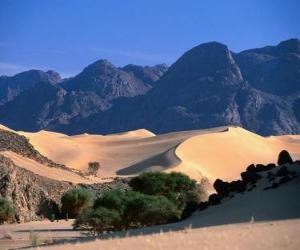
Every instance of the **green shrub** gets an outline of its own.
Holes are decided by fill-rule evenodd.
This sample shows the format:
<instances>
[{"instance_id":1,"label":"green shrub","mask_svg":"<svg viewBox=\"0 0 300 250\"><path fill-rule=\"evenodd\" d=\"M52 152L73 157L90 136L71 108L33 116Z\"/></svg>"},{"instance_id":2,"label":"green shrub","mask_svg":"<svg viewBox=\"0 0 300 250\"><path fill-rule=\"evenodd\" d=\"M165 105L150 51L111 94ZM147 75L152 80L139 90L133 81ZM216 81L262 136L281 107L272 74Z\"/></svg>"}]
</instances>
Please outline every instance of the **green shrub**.
<instances>
[{"instance_id":1,"label":"green shrub","mask_svg":"<svg viewBox=\"0 0 300 250\"><path fill-rule=\"evenodd\" d=\"M149 195L159 195L164 196L175 203L175 204L181 208L188 202L197 200L199 191L197 187L196 181L189 178L188 176L181 173L174 172L170 173L156 172L148 172L140 175L131 179L129 183L133 190Z\"/></svg>"},{"instance_id":2,"label":"green shrub","mask_svg":"<svg viewBox=\"0 0 300 250\"><path fill-rule=\"evenodd\" d=\"M64 193L61 199L62 207L62 214L64 215L68 214L69 219L70 218L74 218L84 209L92 205L92 195L88 190L81 188L75 188Z\"/></svg>"},{"instance_id":3,"label":"green shrub","mask_svg":"<svg viewBox=\"0 0 300 250\"><path fill-rule=\"evenodd\" d=\"M99 232L117 230L122 228L122 222L121 217L118 211L105 208L106 207L99 207L95 209L87 209L82 212L76 219L74 224L75 228L84 228L89 229L95 232Z\"/></svg>"},{"instance_id":4,"label":"green shrub","mask_svg":"<svg viewBox=\"0 0 300 250\"><path fill-rule=\"evenodd\" d=\"M124 216L127 220L127 224L128 224L134 227L139 226L148 226L162 224L170 222L177 219L180 213L176 205L169 200L165 197L161 196L152 196L143 194L139 194L131 199L129 199L124 212Z\"/></svg>"},{"instance_id":5,"label":"green shrub","mask_svg":"<svg viewBox=\"0 0 300 250\"><path fill-rule=\"evenodd\" d=\"M0 196L0 224L3 224L5 222L13 222L14 220L15 212L13 207L10 202L6 199Z\"/></svg>"},{"instance_id":6,"label":"green shrub","mask_svg":"<svg viewBox=\"0 0 300 250\"><path fill-rule=\"evenodd\" d=\"M74 225L75 228L83 228L98 232L110 230L118 230L130 228L160 224L166 223L174 219L178 219L180 212L175 204L170 201L165 197L159 196L152 196L133 191L116 190L112 190L103 194L103 196L95 201L94 205L92 208L84 210L76 219Z\"/></svg>"}]
</instances>

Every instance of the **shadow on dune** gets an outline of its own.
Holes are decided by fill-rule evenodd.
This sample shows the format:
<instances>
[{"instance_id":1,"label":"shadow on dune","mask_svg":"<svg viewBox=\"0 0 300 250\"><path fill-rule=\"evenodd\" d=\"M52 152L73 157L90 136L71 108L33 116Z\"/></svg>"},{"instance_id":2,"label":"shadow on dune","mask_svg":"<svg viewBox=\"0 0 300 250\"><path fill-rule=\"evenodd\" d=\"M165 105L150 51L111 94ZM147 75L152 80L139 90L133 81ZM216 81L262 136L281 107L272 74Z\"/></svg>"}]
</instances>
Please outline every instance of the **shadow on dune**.
<instances>
[{"instance_id":1,"label":"shadow on dune","mask_svg":"<svg viewBox=\"0 0 300 250\"><path fill-rule=\"evenodd\" d=\"M162 153L155 155L128 167L117 171L117 175L132 175L140 173L140 172L153 170L157 171L169 168L172 166L176 166L180 163L180 159L176 156L175 152L177 145Z\"/></svg>"}]
</instances>

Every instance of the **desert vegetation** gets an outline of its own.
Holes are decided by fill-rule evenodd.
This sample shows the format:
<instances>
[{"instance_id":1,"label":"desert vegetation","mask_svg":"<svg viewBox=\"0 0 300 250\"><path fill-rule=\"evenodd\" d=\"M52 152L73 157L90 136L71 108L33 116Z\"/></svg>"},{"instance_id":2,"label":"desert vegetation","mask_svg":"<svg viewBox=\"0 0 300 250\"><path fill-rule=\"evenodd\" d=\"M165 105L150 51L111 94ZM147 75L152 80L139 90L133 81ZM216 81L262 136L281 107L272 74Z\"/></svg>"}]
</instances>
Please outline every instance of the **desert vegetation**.
<instances>
[{"instance_id":1,"label":"desert vegetation","mask_svg":"<svg viewBox=\"0 0 300 250\"><path fill-rule=\"evenodd\" d=\"M98 162L89 162L88 164L88 168L87 173L88 175L92 175L97 176L98 171L100 168L100 163Z\"/></svg>"},{"instance_id":2,"label":"desert vegetation","mask_svg":"<svg viewBox=\"0 0 300 250\"><path fill-rule=\"evenodd\" d=\"M92 202L92 194L87 190L83 188L77 188L70 190L63 194L61 200L62 208L61 208L63 216L67 218L75 218L81 211L90 206L91 206Z\"/></svg>"},{"instance_id":3,"label":"desert vegetation","mask_svg":"<svg viewBox=\"0 0 300 250\"><path fill-rule=\"evenodd\" d=\"M0 224L3 224L5 222L12 222L14 221L14 217L15 213L14 209L12 205L7 199L0 196Z\"/></svg>"},{"instance_id":4,"label":"desert vegetation","mask_svg":"<svg viewBox=\"0 0 300 250\"><path fill-rule=\"evenodd\" d=\"M148 172L132 178L129 184L132 190L113 189L106 192L99 198L94 201L93 205L82 210L78 215L73 226L76 228L88 229L94 232L113 231L162 224L178 221L187 205L191 202L200 202L199 189L195 181L183 174L179 173Z\"/></svg>"}]
</instances>

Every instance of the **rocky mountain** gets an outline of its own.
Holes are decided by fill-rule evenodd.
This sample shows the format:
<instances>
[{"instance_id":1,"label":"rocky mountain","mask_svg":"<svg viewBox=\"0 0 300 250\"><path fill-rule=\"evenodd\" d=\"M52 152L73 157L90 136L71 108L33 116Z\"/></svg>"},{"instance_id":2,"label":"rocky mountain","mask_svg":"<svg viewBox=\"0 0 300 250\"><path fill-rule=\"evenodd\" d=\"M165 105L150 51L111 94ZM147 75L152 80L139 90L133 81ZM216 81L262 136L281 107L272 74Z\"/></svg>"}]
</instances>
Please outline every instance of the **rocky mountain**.
<instances>
[{"instance_id":1,"label":"rocky mountain","mask_svg":"<svg viewBox=\"0 0 300 250\"><path fill-rule=\"evenodd\" d=\"M64 131L74 133L86 131L104 133L119 132L142 127L158 133L171 131L195 129L234 124L263 135L278 134L300 133L300 125L299 114L300 106L299 61L295 60L289 66L284 67L287 58L299 56L294 44L300 42L299 40L290 40L268 49L268 55L263 49L258 53L246 51L236 54L230 51L225 45L214 42L200 45L187 52L172 65L169 69L156 83L156 87L143 96L120 101L110 109L103 113L99 113L74 123L67 127L58 128ZM282 81L271 77L273 73Z\"/></svg>"},{"instance_id":2,"label":"rocky mountain","mask_svg":"<svg viewBox=\"0 0 300 250\"><path fill-rule=\"evenodd\" d=\"M116 68L113 64L106 60L99 60L85 68L80 74L62 83L62 87L68 91L88 91L93 92L103 99L109 101L121 97L131 97L144 94L151 88L151 84L161 76L165 70L165 67L159 68L159 66L151 67L145 67L130 65L123 68Z\"/></svg>"},{"instance_id":3,"label":"rocky mountain","mask_svg":"<svg viewBox=\"0 0 300 250\"><path fill-rule=\"evenodd\" d=\"M0 119L4 124L8 124L15 129L30 131L35 131L44 128L54 131L57 127L66 125L73 121L80 120L92 114L106 110L111 107L114 100L119 98L128 97L144 94L151 89L154 81L161 75L165 68L160 66L148 67L135 66L134 74L116 67L106 60L100 60L85 68L81 73L74 77L65 80L60 83L54 85L52 81L42 81L28 89L11 101L0 107ZM140 71L144 74L136 73Z\"/></svg>"},{"instance_id":4,"label":"rocky mountain","mask_svg":"<svg viewBox=\"0 0 300 250\"><path fill-rule=\"evenodd\" d=\"M291 39L280 43L278 46L270 46L259 49L247 50L235 55L235 58L241 70L243 75L252 86L260 90L280 96L287 96L299 91L300 87L300 43L298 39Z\"/></svg>"},{"instance_id":5,"label":"rocky mountain","mask_svg":"<svg viewBox=\"0 0 300 250\"><path fill-rule=\"evenodd\" d=\"M10 77L6 76L0 76L0 105L12 100L21 93L25 90L30 88L36 85L37 83L46 81L51 83L54 84L58 83L62 80L61 79L60 75L56 72L52 71L48 71L46 72L39 70L30 70L18 74L14 76Z\"/></svg>"},{"instance_id":6,"label":"rocky mountain","mask_svg":"<svg viewBox=\"0 0 300 250\"><path fill-rule=\"evenodd\" d=\"M127 65L122 68L121 69L126 72L133 75L135 77L142 80L142 81L146 82L151 85L154 85L157 80L168 70L168 66L166 64L162 64L156 65L152 67L148 66L144 66L146 67L130 64L128 65Z\"/></svg>"},{"instance_id":7,"label":"rocky mountain","mask_svg":"<svg viewBox=\"0 0 300 250\"><path fill-rule=\"evenodd\" d=\"M65 132L71 134L84 132L107 133L126 131L141 128L145 128L157 133L181 130L197 129L227 125L237 125L263 135L300 133L300 39L291 39L280 43L276 46L271 46L234 53L225 45L215 42L206 43L195 47L185 53L167 70L166 65L159 65L152 67L144 67L133 65L128 65L122 68L118 68L105 60L98 61L84 69L80 74L53 87L65 98L58 98L56 94L45 103L37 105L24 102L33 96L42 95L46 91L40 90L40 94L27 92L22 94L14 100L0 107L0 122L15 129L37 130L41 128ZM19 114L21 110L24 114L20 116L14 114ZM89 100L93 94L93 101ZM73 94L73 99L68 97ZM28 111L33 109L37 112Z\"/></svg>"}]
</instances>

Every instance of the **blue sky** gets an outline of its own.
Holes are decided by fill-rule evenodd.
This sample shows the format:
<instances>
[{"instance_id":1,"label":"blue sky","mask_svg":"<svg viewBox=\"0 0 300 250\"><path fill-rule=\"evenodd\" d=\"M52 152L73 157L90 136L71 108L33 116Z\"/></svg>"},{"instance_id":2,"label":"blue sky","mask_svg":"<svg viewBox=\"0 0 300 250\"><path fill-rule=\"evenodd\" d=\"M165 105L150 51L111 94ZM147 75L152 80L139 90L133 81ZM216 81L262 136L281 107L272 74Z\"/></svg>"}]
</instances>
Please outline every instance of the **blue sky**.
<instances>
[{"instance_id":1,"label":"blue sky","mask_svg":"<svg viewBox=\"0 0 300 250\"><path fill-rule=\"evenodd\" d=\"M164 62L168 64L172 63L187 50L201 43L211 41L218 41L226 44L234 51L274 44L286 39L300 37L300 0L251 0L247 1L237 0L140 0L42 0L0 0L0 74L12 75L18 72L33 68L56 70L64 76L70 76L76 74L89 64L98 59L105 58L120 66L130 63L145 65L151 65Z\"/></svg>"}]
</instances>

